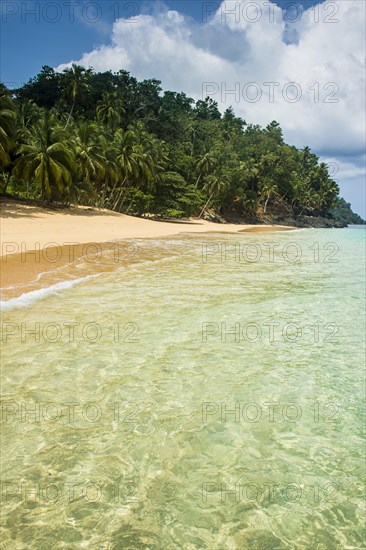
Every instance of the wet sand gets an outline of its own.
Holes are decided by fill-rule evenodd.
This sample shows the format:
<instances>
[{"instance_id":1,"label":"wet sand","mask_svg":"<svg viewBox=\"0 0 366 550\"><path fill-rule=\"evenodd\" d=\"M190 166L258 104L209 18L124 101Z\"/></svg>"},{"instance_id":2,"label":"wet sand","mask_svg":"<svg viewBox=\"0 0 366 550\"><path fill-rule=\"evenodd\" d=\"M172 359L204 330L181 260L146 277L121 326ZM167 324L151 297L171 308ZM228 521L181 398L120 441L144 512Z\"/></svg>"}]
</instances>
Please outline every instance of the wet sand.
<instances>
[{"instance_id":1,"label":"wet sand","mask_svg":"<svg viewBox=\"0 0 366 550\"><path fill-rule=\"evenodd\" d=\"M278 231L296 229L287 226L263 225L219 224L196 219L172 222L154 221L125 215L101 209L83 207L55 210L4 200L1 204L1 278L2 300L13 298L30 291L39 289L64 280L76 278L92 273L112 270L126 262L139 261L135 239L150 239L193 234L259 232Z\"/></svg>"}]
</instances>

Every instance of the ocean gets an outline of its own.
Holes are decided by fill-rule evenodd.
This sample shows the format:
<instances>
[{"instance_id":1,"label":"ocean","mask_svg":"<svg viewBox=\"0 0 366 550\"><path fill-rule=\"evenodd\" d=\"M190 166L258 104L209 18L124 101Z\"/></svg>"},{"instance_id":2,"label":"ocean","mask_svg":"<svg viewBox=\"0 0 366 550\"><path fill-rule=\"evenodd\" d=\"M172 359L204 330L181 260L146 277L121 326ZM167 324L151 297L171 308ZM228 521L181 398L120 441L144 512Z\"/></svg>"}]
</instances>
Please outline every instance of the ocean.
<instances>
[{"instance_id":1,"label":"ocean","mask_svg":"<svg viewBox=\"0 0 366 550\"><path fill-rule=\"evenodd\" d=\"M1 457L2 543L6 549L209 549L365 549L364 508L365 457L365 226L344 229L304 230L289 232L194 235L129 241L121 253L109 250L98 268L98 257L89 270L86 258L72 268L80 275L70 280L55 279L54 284L2 303L2 450Z\"/></svg>"}]
</instances>

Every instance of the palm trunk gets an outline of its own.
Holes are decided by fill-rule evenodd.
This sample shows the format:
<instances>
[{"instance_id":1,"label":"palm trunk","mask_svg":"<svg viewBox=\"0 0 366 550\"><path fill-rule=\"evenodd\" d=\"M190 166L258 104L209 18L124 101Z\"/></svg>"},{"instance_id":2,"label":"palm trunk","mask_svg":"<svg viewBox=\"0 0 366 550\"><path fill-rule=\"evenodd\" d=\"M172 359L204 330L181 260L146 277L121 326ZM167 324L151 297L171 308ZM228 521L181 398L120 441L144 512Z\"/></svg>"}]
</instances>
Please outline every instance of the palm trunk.
<instances>
[{"instance_id":1,"label":"palm trunk","mask_svg":"<svg viewBox=\"0 0 366 550\"><path fill-rule=\"evenodd\" d=\"M118 205L120 202L121 201L124 189L122 187L113 206L112 210L116 210Z\"/></svg>"},{"instance_id":2,"label":"palm trunk","mask_svg":"<svg viewBox=\"0 0 366 550\"><path fill-rule=\"evenodd\" d=\"M130 202L129 206L127 207L126 214L128 214L131 208L133 202L133 198Z\"/></svg>"},{"instance_id":3,"label":"palm trunk","mask_svg":"<svg viewBox=\"0 0 366 550\"><path fill-rule=\"evenodd\" d=\"M67 120L65 127L65 129L67 128L70 122L72 114L73 114L74 109L75 105L75 100L72 105L72 107Z\"/></svg>"},{"instance_id":4,"label":"palm trunk","mask_svg":"<svg viewBox=\"0 0 366 550\"><path fill-rule=\"evenodd\" d=\"M11 172L8 172L7 177L4 177L4 185L1 191L4 195L6 193L8 185L10 180L11 174Z\"/></svg>"},{"instance_id":5,"label":"palm trunk","mask_svg":"<svg viewBox=\"0 0 366 550\"><path fill-rule=\"evenodd\" d=\"M107 202L107 206L110 207L112 202L114 193L118 183L118 181L116 181L108 198Z\"/></svg>"},{"instance_id":6,"label":"palm trunk","mask_svg":"<svg viewBox=\"0 0 366 550\"><path fill-rule=\"evenodd\" d=\"M118 195L117 200L116 200L114 205L112 209L115 210L117 208L118 204L120 201L122 197L123 193L125 190L124 185L126 181L126 179L124 179L121 185L121 189Z\"/></svg>"},{"instance_id":7,"label":"palm trunk","mask_svg":"<svg viewBox=\"0 0 366 550\"><path fill-rule=\"evenodd\" d=\"M213 196L214 194L213 192L207 201L201 212L199 216L199 220L202 217Z\"/></svg>"},{"instance_id":8,"label":"palm trunk","mask_svg":"<svg viewBox=\"0 0 366 550\"><path fill-rule=\"evenodd\" d=\"M122 201L120 205L121 210L123 206L125 201L126 195L122 197Z\"/></svg>"},{"instance_id":9,"label":"palm trunk","mask_svg":"<svg viewBox=\"0 0 366 550\"><path fill-rule=\"evenodd\" d=\"M108 181L106 182L104 182L104 184L102 188L101 198L100 207L103 208L105 207L105 203L108 186Z\"/></svg>"},{"instance_id":10,"label":"palm trunk","mask_svg":"<svg viewBox=\"0 0 366 550\"><path fill-rule=\"evenodd\" d=\"M267 198L265 202L264 209L264 214L266 214L268 202L269 202L270 194L269 195L268 193Z\"/></svg>"}]
</instances>

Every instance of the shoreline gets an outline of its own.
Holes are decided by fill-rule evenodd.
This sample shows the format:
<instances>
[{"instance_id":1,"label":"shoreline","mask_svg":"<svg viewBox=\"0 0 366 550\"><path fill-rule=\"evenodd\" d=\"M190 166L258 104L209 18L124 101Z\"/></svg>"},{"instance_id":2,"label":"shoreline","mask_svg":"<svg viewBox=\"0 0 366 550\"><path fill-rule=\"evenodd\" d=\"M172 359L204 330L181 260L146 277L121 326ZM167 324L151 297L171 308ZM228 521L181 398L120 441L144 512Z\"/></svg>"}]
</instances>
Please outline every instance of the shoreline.
<instances>
[{"instance_id":1,"label":"shoreline","mask_svg":"<svg viewBox=\"0 0 366 550\"><path fill-rule=\"evenodd\" d=\"M0 256L4 256L54 246L64 246L69 244L80 245L91 243L105 243L111 241L122 241L127 239L146 238L161 238L186 233L237 233L249 231L259 232L270 231L286 231L300 229L294 226L257 224L221 224L193 218L188 220L166 221L151 220L127 215L108 210L81 206L55 210L11 201L1 200L1 236L2 244L0 252Z\"/></svg>"},{"instance_id":2,"label":"shoreline","mask_svg":"<svg viewBox=\"0 0 366 550\"><path fill-rule=\"evenodd\" d=\"M233 224L219 224L196 219L173 222L148 220L106 210L86 207L73 207L68 209L56 210L9 201L1 201L1 248L0 252L1 272L1 299L6 301L30 292L48 287L63 281L72 280L99 272L110 272L123 262L131 263L139 260L136 256L136 247L132 240L162 239L176 236L183 237L193 235L259 233L299 230L295 227L275 225Z\"/></svg>"}]
</instances>

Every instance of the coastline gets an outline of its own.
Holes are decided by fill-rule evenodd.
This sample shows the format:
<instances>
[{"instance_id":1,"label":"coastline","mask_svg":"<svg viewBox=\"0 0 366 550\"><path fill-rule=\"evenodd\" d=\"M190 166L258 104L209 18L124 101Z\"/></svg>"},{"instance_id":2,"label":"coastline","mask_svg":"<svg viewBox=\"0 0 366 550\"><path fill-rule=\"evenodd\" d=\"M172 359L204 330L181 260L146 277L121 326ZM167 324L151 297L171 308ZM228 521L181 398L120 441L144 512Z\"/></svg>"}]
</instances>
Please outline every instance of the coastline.
<instances>
[{"instance_id":1,"label":"coastline","mask_svg":"<svg viewBox=\"0 0 366 550\"><path fill-rule=\"evenodd\" d=\"M85 207L74 207L60 210L56 210L9 201L1 201L1 300L8 300L29 292L50 286L61 281L70 280L98 272L112 271L117 263L110 257L129 262L136 261L134 250L133 239L153 239L198 234L230 233L235 234L246 232L265 233L269 232L298 230L299 228L279 225L229 224L220 224L196 219L172 222L155 221L121 214L107 210Z\"/></svg>"}]
</instances>

